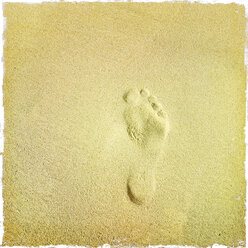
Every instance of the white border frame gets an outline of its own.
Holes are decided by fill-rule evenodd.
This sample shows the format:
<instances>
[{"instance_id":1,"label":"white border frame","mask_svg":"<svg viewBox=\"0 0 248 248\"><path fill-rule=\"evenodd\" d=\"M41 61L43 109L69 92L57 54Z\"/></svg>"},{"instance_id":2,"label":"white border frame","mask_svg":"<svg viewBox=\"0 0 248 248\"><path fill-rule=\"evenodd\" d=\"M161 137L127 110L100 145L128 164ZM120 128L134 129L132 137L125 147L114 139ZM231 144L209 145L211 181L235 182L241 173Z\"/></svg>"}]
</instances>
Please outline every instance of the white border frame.
<instances>
[{"instance_id":1,"label":"white border frame","mask_svg":"<svg viewBox=\"0 0 248 248\"><path fill-rule=\"evenodd\" d=\"M3 210L3 205L4 203L2 195L3 183L2 184L3 170L3 162L4 140L4 119L3 96L3 88L4 66L3 50L4 44L4 38L3 33L5 29L5 20L3 16L3 4L8 2L9 3L30 3L30 4L46 2L61 2L61 0L49 0L45 1L41 0L0 0L2 4L0 4L0 32L2 35L2 39L0 39L0 55L1 59L0 70L0 245L6 248L10 247L2 245L3 240L4 228L3 223L4 219ZM246 247L248 247L248 221L247 217L248 213L248 205L247 201L248 195L248 158L247 160L248 152L248 46L248 0L187 0L189 1L179 0L174 1L172 0L134 0L131 2L183 2L192 3L196 2L200 3L211 4L222 3L227 4L234 3L245 6L246 20L246 42L247 46L245 48L245 64L247 80L246 101L246 125L244 129L245 131L246 155L245 167L246 189L246 201L245 205L246 209L246 215L245 219L246 225ZM126 0L74 0L64 0L64 2L129 2ZM50 245L48 246L39 246L39 248L76 248L85 247L83 246L59 245ZM150 246L148 247L161 248L159 247L174 248L193 248L193 246L171 245L164 245ZM216 248L226 248L226 246L218 244L215 244L211 247ZM106 248L110 248L111 246L107 244L98 247ZM10 246L15 248L25 248L25 246ZM242 241L240 243L242 246Z\"/></svg>"}]
</instances>

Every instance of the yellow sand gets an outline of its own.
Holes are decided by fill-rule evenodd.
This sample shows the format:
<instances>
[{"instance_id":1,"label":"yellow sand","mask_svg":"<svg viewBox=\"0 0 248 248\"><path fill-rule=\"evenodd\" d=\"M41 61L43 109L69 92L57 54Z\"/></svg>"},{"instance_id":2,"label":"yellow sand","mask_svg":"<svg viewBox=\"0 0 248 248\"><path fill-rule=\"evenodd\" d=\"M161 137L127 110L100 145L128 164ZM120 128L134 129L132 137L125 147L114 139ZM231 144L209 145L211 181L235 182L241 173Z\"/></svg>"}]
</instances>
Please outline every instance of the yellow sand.
<instances>
[{"instance_id":1,"label":"yellow sand","mask_svg":"<svg viewBox=\"0 0 248 248\"><path fill-rule=\"evenodd\" d=\"M245 187L244 167L245 153L244 133L245 119L245 77L244 62L245 22L244 7L233 4L229 5L219 4L211 5L176 3L60 3L24 4L5 4L4 14L7 19L4 53L5 70L4 87L5 126L4 173L4 245L33 245L66 244L95 246L104 244L143 245L174 244L207 246L215 243L236 246L245 239L244 215Z\"/></svg>"}]
</instances>

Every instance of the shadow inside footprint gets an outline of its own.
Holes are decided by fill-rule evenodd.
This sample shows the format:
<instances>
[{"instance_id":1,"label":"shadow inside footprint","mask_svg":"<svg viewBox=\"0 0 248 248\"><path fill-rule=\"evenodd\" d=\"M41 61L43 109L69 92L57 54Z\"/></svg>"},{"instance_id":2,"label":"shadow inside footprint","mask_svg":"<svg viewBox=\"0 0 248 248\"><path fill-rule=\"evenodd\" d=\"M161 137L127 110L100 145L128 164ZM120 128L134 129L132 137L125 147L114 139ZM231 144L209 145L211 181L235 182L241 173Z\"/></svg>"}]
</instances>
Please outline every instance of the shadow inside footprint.
<instances>
[{"instance_id":1,"label":"shadow inside footprint","mask_svg":"<svg viewBox=\"0 0 248 248\"><path fill-rule=\"evenodd\" d=\"M127 193L129 197L132 202L138 205L142 205L143 203L143 201L138 200L132 193L131 189L128 183L127 186Z\"/></svg>"}]
</instances>

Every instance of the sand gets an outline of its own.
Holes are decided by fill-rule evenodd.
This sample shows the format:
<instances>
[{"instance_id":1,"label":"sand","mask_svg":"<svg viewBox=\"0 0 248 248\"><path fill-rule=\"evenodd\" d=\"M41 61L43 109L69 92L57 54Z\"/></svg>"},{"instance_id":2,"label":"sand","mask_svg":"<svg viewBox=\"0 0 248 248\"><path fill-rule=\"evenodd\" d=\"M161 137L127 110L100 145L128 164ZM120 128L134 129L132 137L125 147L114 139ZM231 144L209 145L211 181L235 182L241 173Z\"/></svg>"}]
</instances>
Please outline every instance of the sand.
<instances>
[{"instance_id":1,"label":"sand","mask_svg":"<svg viewBox=\"0 0 248 248\"><path fill-rule=\"evenodd\" d=\"M212 5L177 3L53 3L31 4L9 3L4 5L4 15L7 19L5 32L4 61L5 70L4 83L5 135L3 192L4 202L4 245L52 245L62 244L95 246L107 243L138 246L170 244L207 246L215 243L236 246L245 240L245 173L244 169L245 151L244 135L246 74L244 68L245 20L244 6L217 4Z\"/></svg>"}]
</instances>

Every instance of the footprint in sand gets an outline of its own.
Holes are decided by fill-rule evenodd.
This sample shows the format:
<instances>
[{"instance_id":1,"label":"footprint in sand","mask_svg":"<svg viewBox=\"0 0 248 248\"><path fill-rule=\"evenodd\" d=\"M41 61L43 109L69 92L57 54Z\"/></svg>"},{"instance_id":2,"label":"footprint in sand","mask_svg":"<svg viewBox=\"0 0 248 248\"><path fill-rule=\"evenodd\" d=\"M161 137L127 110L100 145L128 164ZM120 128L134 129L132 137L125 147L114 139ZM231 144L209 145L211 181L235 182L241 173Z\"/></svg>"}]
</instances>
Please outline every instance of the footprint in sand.
<instances>
[{"instance_id":1,"label":"footprint in sand","mask_svg":"<svg viewBox=\"0 0 248 248\"><path fill-rule=\"evenodd\" d=\"M155 96L151 96L149 91L145 88L140 91L136 89L130 89L123 97L127 104L127 107L124 113L124 117L127 125L127 131L129 136L137 145L137 152L141 152L142 159L136 164L131 165L130 172L127 184L128 195L133 202L137 204L142 204L150 200L156 188L155 171L159 156L163 148L164 142L169 130L169 125L167 115Z\"/></svg>"}]
</instances>

